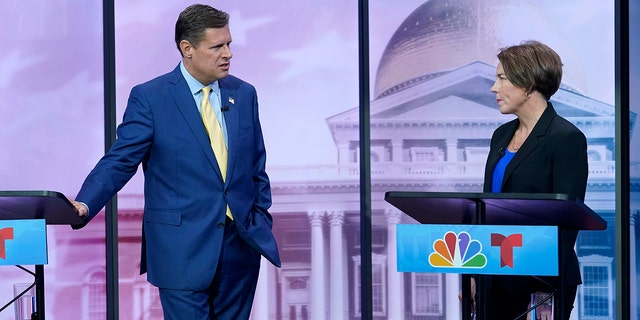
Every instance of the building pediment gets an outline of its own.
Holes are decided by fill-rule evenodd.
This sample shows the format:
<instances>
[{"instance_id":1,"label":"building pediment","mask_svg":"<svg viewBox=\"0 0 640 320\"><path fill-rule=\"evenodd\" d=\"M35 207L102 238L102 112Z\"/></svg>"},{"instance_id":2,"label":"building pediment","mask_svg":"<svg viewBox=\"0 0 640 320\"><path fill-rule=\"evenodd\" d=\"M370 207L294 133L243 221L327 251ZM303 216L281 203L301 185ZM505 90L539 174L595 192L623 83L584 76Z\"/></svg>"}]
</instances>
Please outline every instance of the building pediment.
<instances>
[{"instance_id":1,"label":"building pediment","mask_svg":"<svg viewBox=\"0 0 640 320\"><path fill-rule=\"evenodd\" d=\"M457 95L447 95L438 100L425 104L421 106L402 113L391 114L386 118L371 118L375 122L388 120L397 121L413 122L419 119L433 121L457 119L464 121L471 119L496 119L496 110L478 102L461 97Z\"/></svg>"},{"instance_id":2,"label":"building pediment","mask_svg":"<svg viewBox=\"0 0 640 320\"><path fill-rule=\"evenodd\" d=\"M494 94L489 90L495 79L495 67L482 62L475 62L450 71L443 72L433 75L427 80L384 97L371 101L370 107L371 121L376 122L403 120L432 122L445 119L458 122L473 119L499 118L501 116ZM563 85L551 100L558 113L568 118L613 117L616 109L611 105L596 100L583 95L570 87ZM330 127L334 124L343 125L347 123L357 124L359 117L359 108L355 108L326 119Z\"/></svg>"}]
</instances>

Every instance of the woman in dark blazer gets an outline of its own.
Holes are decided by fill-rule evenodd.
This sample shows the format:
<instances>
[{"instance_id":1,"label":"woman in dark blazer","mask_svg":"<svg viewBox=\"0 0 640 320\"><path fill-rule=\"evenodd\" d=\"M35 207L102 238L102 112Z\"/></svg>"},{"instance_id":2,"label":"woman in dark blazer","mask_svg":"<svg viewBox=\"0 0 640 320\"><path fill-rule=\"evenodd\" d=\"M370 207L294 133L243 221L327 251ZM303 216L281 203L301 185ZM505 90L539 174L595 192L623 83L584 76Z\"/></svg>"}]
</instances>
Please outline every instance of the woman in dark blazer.
<instances>
[{"instance_id":1,"label":"woman in dark blazer","mask_svg":"<svg viewBox=\"0 0 640 320\"><path fill-rule=\"evenodd\" d=\"M557 53L544 44L534 41L528 41L521 44L501 49L498 55L499 63L496 70L496 81L491 88L502 114L515 114L517 118L497 128L493 134L485 169L484 192L539 193L561 193L583 200L585 195L588 171L586 138L582 132L571 123L557 114L549 99L559 88L562 76L562 62ZM521 276L494 276L489 279L487 301L487 319L513 319L522 314L528 307L532 293L538 291L551 292L559 286L557 278L537 278ZM567 320L572 309L577 287L582 282L577 257L574 248L578 230L565 230L562 235L561 244L563 259L561 270L565 276L565 293L564 309Z\"/></svg>"}]
</instances>

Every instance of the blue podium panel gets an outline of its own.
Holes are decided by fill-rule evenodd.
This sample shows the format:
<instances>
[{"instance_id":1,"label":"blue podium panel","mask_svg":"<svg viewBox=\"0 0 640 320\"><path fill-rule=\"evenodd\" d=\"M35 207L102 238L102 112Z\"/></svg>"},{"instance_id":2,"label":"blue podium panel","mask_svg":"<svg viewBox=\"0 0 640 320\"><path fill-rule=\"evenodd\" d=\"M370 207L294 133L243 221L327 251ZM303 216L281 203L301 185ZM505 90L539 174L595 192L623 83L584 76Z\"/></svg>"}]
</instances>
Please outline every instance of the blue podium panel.
<instances>
[{"instance_id":1,"label":"blue podium panel","mask_svg":"<svg viewBox=\"0 0 640 320\"><path fill-rule=\"evenodd\" d=\"M558 276L558 228L554 226L515 226L493 225L397 224L397 256L398 272L425 272L471 274L529 275L544 276Z\"/></svg>"},{"instance_id":2,"label":"blue podium panel","mask_svg":"<svg viewBox=\"0 0 640 320\"><path fill-rule=\"evenodd\" d=\"M40 265L47 264L48 260L47 255L46 224L45 219L22 219L20 220L0 220L0 265Z\"/></svg>"}]
</instances>

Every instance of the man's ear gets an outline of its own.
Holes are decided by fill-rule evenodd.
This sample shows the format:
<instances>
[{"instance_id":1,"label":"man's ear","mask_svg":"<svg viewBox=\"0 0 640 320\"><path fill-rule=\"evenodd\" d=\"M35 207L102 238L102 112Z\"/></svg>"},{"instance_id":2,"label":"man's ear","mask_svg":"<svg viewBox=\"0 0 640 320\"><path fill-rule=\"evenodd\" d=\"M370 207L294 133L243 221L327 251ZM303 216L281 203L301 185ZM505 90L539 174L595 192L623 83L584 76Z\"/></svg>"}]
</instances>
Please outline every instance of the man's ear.
<instances>
[{"instance_id":1,"label":"man's ear","mask_svg":"<svg viewBox=\"0 0 640 320\"><path fill-rule=\"evenodd\" d=\"M193 47L191 43L189 41L185 40L181 40L179 44L180 50L182 54L182 56L189 59L192 57L192 53Z\"/></svg>"}]
</instances>

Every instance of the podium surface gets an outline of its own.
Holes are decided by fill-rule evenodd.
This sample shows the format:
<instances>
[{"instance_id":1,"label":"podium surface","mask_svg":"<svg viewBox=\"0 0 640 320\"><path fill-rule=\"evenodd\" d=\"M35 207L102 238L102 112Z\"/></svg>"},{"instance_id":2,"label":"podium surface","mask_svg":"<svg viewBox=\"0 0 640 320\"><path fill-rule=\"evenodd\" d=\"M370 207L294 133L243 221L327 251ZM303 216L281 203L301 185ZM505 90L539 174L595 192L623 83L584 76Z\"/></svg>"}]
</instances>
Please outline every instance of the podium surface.
<instances>
[{"instance_id":1,"label":"podium surface","mask_svg":"<svg viewBox=\"0 0 640 320\"><path fill-rule=\"evenodd\" d=\"M566 229L589 230L605 230L608 223L581 201L563 194L495 193L424 192L408 192L394 191L385 193L385 200L417 221L424 224L477 224L479 219L483 218L482 224L499 225L553 225ZM484 204L484 217L478 217L477 204Z\"/></svg>"},{"instance_id":2,"label":"podium surface","mask_svg":"<svg viewBox=\"0 0 640 320\"><path fill-rule=\"evenodd\" d=\"M70 225L81 224L85 221L76 214L73 206L67 198L62 193L53 191L35 191L28 190L24 191L0 191L0 220L7 220L32 219L45 219L48 225Z\"/></svg>"}]
</instances>

